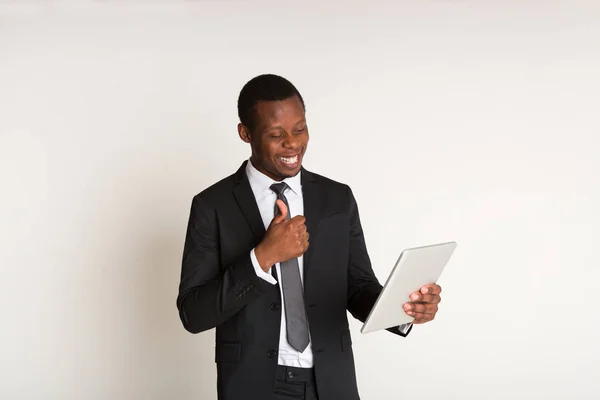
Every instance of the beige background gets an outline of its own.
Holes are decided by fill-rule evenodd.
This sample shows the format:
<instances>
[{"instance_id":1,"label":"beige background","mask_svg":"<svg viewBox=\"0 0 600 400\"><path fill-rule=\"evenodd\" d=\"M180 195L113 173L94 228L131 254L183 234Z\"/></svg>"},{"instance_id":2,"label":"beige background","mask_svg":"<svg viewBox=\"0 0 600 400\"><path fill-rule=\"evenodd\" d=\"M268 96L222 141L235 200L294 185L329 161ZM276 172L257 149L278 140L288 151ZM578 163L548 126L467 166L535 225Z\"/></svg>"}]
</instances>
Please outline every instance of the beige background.
<instances>
[{"instance_id":1,"label":"beige background","mask_svg":"<svg viewBox=\"0 0 600 400\"><path fill-rule=\"evenodd\" d=\"M599 211L600 2L594 1L295 1L0 1L0 395L1 399L216 399L213 353L214 331L191 336L180 325L175 305L184 234L192 195L235 170L250 152L236 135L236 98L244 82L264 71L282 74L294 82L306 99L311 139L305 167L351 185L358 200L369 249L378 277L384 281L402 248L455 239L460 244L440 282L445 289L439 317L432 324L416 327L406 340L382 332L361 336L358 322L351 323L361 392L364 399L596 399L600 397L598 282Z\"/></svg>"}]
</instances>

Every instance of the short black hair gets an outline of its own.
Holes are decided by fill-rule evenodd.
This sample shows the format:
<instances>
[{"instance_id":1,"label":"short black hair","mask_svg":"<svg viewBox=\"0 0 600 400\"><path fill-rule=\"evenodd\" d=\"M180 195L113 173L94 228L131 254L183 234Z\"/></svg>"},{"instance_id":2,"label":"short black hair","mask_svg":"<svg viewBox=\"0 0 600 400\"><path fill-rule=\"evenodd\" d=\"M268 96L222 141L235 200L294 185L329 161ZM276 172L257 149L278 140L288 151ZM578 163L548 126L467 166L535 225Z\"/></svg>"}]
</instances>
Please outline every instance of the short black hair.
<instances>
[{"instance_id":1,"label":"short black hair","mask_svg":"<svg viewBox=\"0 0 600 400\"><path fill-rule=\"evenodd\" d=\"M252 131L256 128L256 116L255 107L257 102L262 101L275 101L284 100L297 95L302 104L303 108L305 108L304 100L295 86L288 80L280 76L272 74L263 74L253 78L244 85L239 95L237 107L238 107L238 115L241 123Z\"/></svg>"}]
</instances>

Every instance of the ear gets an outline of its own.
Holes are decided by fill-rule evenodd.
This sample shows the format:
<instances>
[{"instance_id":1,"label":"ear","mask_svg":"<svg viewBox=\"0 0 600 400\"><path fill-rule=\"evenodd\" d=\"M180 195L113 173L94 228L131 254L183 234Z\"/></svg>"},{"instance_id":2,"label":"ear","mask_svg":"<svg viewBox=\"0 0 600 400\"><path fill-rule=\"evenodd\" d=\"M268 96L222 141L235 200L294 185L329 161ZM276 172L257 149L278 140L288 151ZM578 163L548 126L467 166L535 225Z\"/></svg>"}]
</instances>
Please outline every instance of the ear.
<instances>
[{"instance_id":1,"label":"ear","mask_svg":"<svg viewBox=\"0 0 600 400\"><path fill-rule=\"evenodd\" d=\"M249 129L241 123L239 123L237 127L238 129L238 133L241 140L247 143L251 143L251 137Z\"/></svg>"}]
</instances>

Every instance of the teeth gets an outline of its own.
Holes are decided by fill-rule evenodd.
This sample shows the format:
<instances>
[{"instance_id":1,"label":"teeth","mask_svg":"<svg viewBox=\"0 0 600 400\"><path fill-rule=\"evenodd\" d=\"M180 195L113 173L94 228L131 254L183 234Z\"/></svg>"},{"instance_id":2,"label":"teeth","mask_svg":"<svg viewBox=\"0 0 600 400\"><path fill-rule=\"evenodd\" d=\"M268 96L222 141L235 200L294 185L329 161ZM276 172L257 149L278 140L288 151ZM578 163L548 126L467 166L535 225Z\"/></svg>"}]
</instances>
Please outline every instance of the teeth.
<instances>
[{"instance_id":1,"label":"teeth","mask_svg":"<svg viewBox=\"0 0 600 400\"><path fill-rule=\"evenodd\" d=\"M280 158L284 163L289 164L293 164L297 162L298 161L298 157L297 155L293 157L280 157Z\"/></svg>"}]
</instances>

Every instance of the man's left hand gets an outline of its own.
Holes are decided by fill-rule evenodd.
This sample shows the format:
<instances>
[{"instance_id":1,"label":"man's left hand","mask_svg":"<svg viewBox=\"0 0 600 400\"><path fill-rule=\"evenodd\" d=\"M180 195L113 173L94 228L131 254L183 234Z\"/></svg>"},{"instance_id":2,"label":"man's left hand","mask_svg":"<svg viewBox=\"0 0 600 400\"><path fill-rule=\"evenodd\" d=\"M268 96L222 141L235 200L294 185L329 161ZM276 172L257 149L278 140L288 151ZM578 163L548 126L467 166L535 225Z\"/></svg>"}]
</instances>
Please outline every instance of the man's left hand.
<instances>
[{"instance_id":1,"label":"man's left hand","mask_svg":"<svg viewBox=\"0 0 600 400\"><path fill-rule=\"evenodd\" d=\"M422 324L433 320L438 310L438 305L441 300L440 294L442 289L439 285L436 284L424 285L418 292L411 293L410 297L411 301L404 304L403 307L404 311L409 315L414 317L413 324Z\"/></svg>"}]
</instances>

